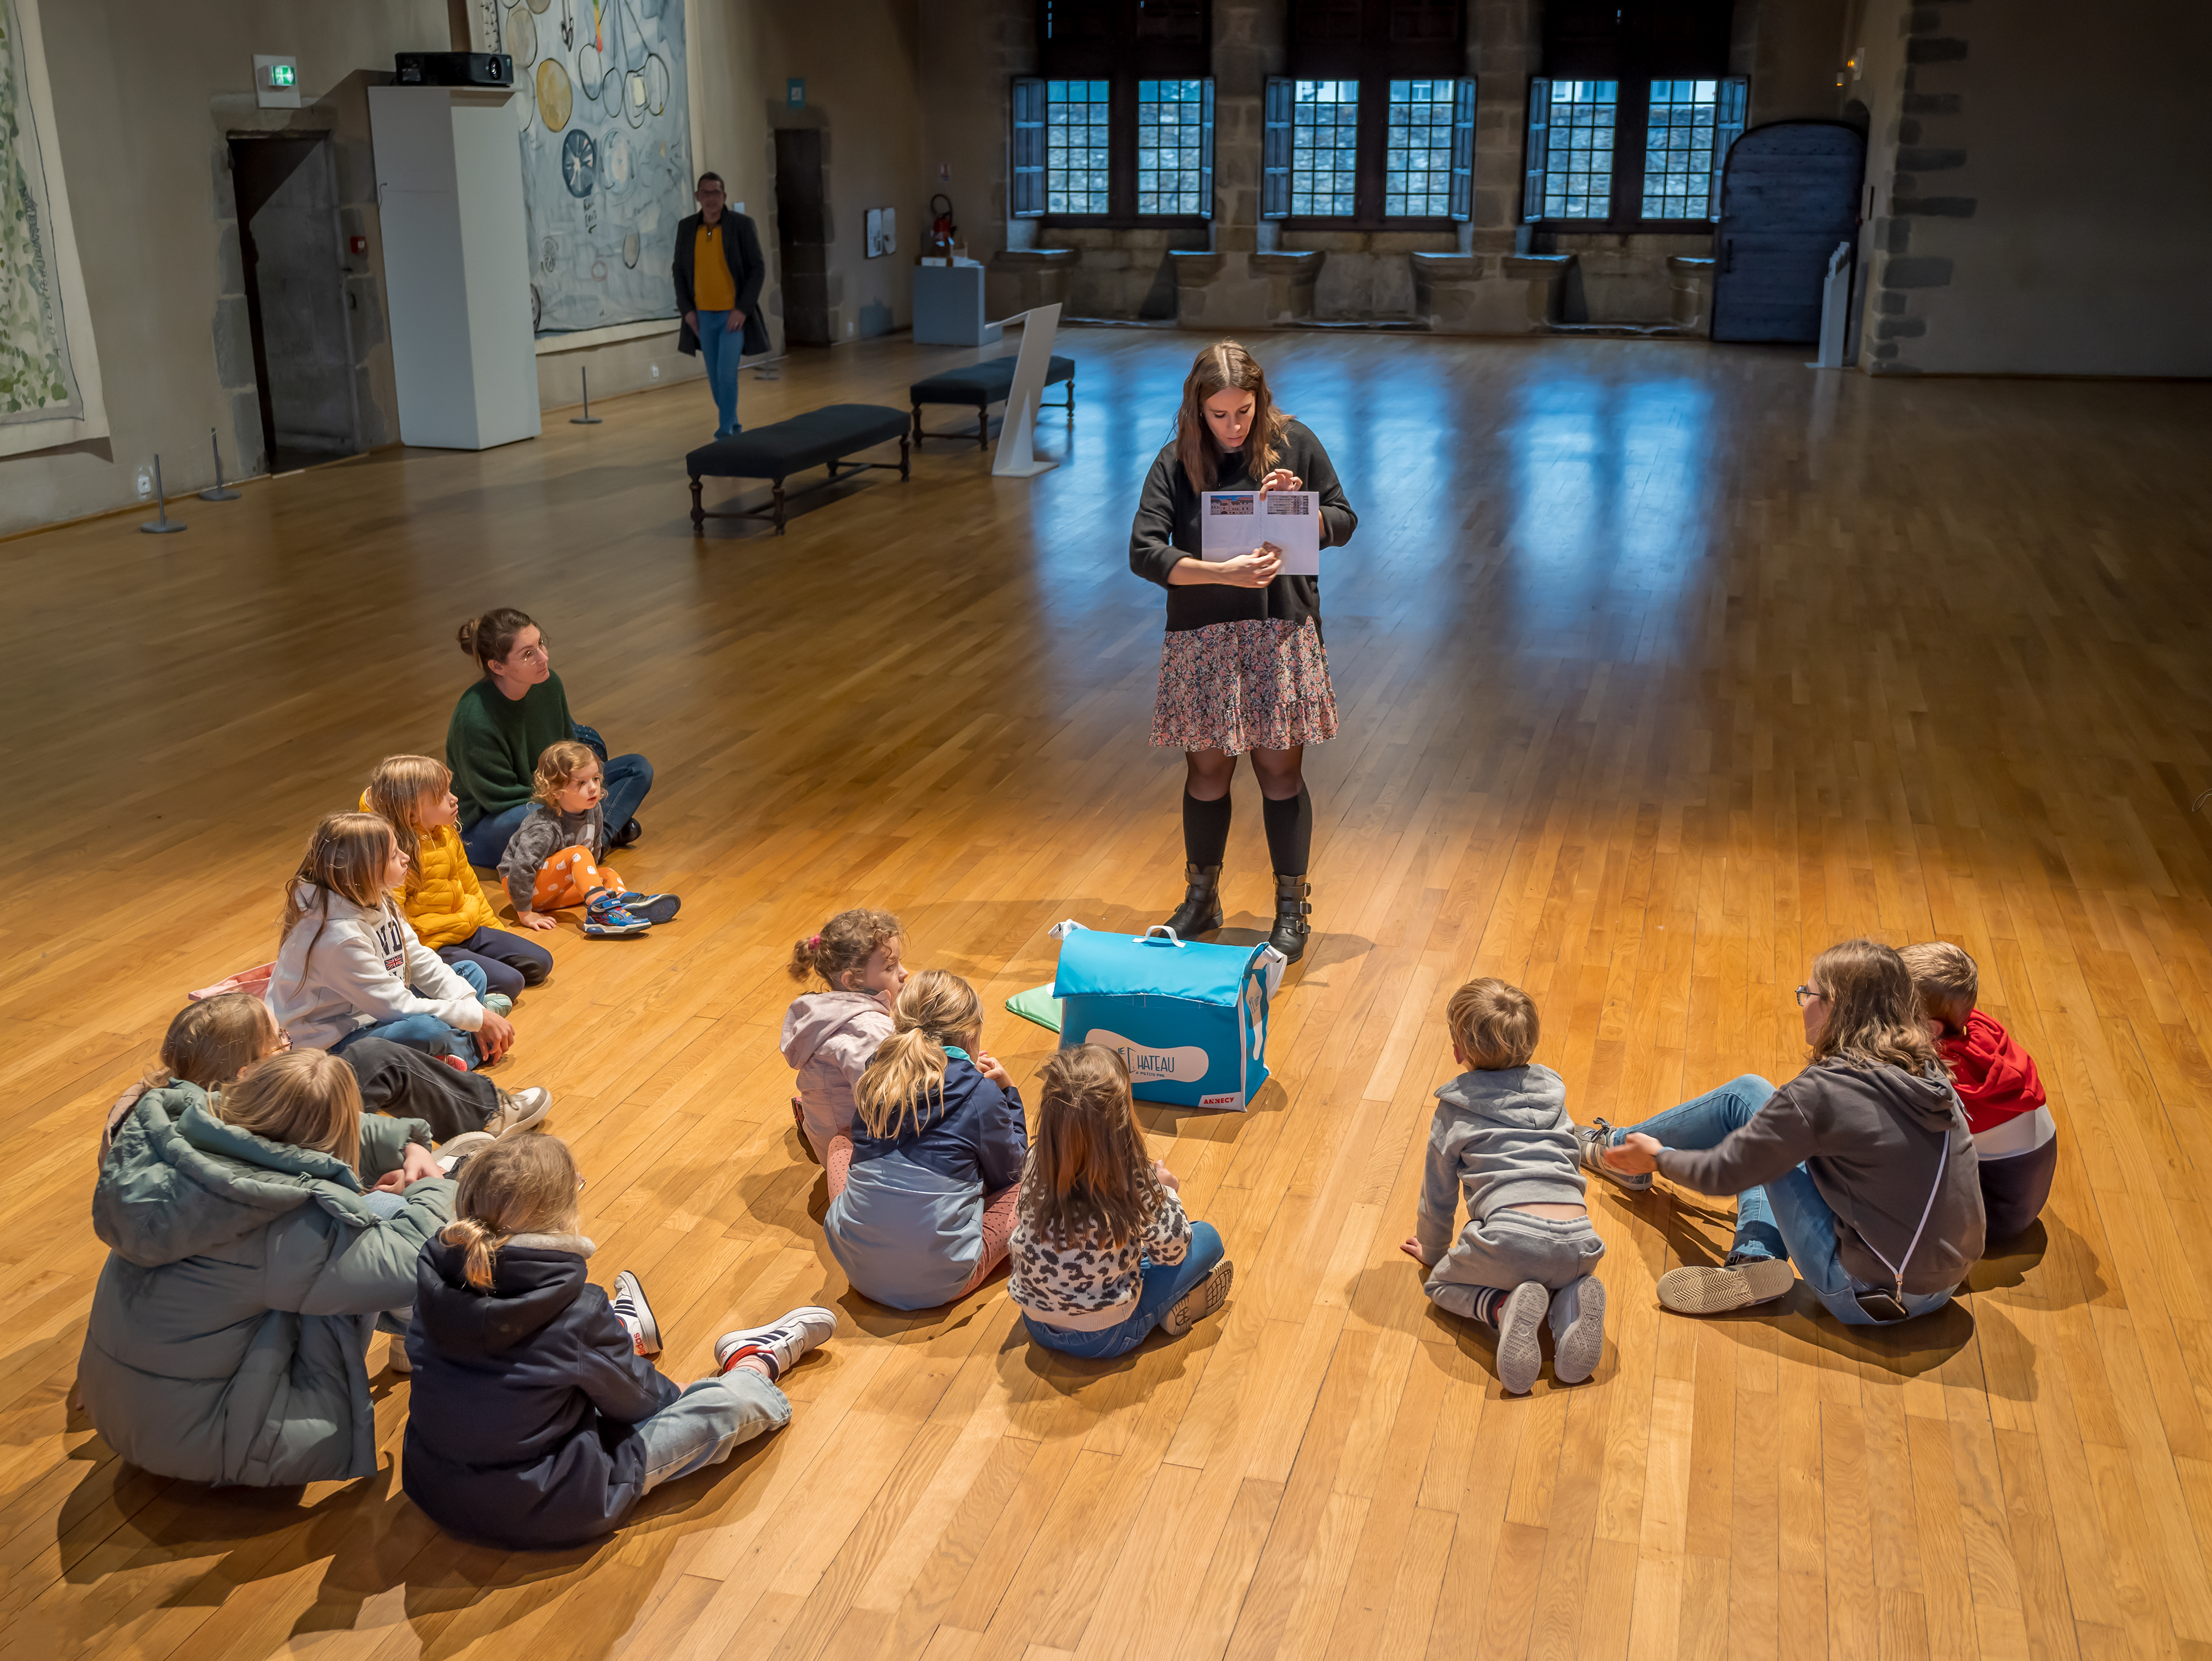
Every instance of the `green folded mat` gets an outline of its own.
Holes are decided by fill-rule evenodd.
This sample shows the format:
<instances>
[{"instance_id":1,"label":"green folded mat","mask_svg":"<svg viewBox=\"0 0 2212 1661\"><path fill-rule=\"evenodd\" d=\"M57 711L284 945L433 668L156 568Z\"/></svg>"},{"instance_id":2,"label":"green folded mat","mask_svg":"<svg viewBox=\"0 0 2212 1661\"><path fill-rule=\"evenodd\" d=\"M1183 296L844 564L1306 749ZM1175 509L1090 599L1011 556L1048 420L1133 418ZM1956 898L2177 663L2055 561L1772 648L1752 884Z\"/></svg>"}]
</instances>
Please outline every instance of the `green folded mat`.
<instances>
[{"instance_id":1,"label":"green folded mat","mask_svg":"<svg viewBox=\"0 0 2212 1661\"><path fill-rule=\"evenodd\" d=\"M1019 992L1006 1001L1006 1007L1012 1013L1056 1033L1060 1031L1063 1023L1062 1001L1052 995L1052 983L1049 983Z\"/></svg>"}]
</instances>

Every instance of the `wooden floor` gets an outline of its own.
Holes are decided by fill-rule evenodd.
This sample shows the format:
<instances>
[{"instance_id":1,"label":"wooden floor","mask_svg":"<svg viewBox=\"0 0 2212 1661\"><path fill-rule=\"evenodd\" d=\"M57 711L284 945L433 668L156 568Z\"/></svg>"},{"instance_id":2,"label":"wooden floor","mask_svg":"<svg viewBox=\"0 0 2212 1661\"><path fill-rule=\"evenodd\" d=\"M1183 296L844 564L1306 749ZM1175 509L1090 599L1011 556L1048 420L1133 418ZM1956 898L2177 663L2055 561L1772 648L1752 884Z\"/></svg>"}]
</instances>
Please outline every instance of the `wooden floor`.
<instances>
[{"instance_id":1,"label":"wooden floor","mask_svg":"<svg viewBox=\"0 0 2212 1661\"><path fill-rule=\"evenodd\" d=\"M1028 1346L1002 1287L920 1318L853 1296L819 1241L820 1184L794 1140L777 1038L790 941L854 903L898 911L916 964L955 968L986 994L989 1042L1028 1083L1051 1042L1000 1005L1051 973L1054 921L1135 929L1178 895L1178 760L1146 745L1162 597L1126 570L1125 528L1196 338L1078 329L1079 425L1037 429L1063 466L1031 484L994 481L970 439L816 498L784 538L724 521L694 543L679 460L711 420L698 384L605 404L605 423L480 455L392 451L179 508L185 535L142 538L130 514L7 543L0 665L21 856L0 939L0 1253L10 1295L0 1355L0 1646L26 1657L1012 1658L2212 1655L2212 1312L2206 1177L2212 707L2212 389L2190 386L1886 380L1807 372L1801 350L1291 332L1261 343L1284 400L1324 438L1363 522L1325 583L1341 737L1312 754L1318 940L1279 1004L1268 1091L1245 1116L1146 1110L1150 1135L1238 1265L1226 1317L1106 1366ZM270 955L281 885L314 817L348 806L380 755L438 750L467 668L451 642L461 616L514 602L544 622L577 715L659 769L630 878L685 897L681 921L635 942L554 937L557 973L522 1002L508 1083L545 1083L586 1170L595 1278L641 1272L688 1378L721 1330L811 1299L842 1305L839 1337L793 1377L790 1429L661 1495L597 1550L514 1558L447 1542L400 1495L395 1469L409 1388L371 1356L387 1461L374 1481L276 1493L200 1490L124 1467L67 1400L100 1252L88 1222L96 1124L191 988ZM1747 1070L1787 1077L1802 1057L1791 989L1820 946L1855 934L1960 940L2051 1089L2064 1152L2044 1228L1975 1271L1971 1296L1893 1336L1846 1333L1799 1290L1778 1315L1697 1323L1659 1315L1653 1280L1726 1238L1726 1203L1594 1192L1613 1340L1592 1384L1503 1398L1486 1342L1429 1306L1405 1257L1449 988L1473 971L1526 985L1577 1117L1630 1118ZM902 405L909 380L975 356L892 339L794 357L781 380L744 385L750 423L841 399ZM1257 923L1267 867L1247 776L1228 867L1232 924Z\"/></svg>"}]
</instances>

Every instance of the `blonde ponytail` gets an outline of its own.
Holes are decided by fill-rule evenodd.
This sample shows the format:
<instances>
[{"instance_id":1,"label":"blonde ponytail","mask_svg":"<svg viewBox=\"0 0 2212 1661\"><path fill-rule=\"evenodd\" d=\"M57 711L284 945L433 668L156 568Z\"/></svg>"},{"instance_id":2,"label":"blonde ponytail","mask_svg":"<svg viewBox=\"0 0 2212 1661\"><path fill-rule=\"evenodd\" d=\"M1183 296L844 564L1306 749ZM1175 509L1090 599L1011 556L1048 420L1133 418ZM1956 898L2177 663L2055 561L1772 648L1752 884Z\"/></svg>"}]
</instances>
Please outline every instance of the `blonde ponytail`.
<instances>
[{"instance_id":1,"label":"blonde ponytail","mask_svg":"<svg viewBox=\"0 0 2212 1661\"><path fill-rule=\"evenodd\" d=\"M479 1290L490 1289L500 1247L516 1235L573 1232L579 1182L572 1153L560 1138L543 1135L501 1141L469 1158L462 1167L454 1220L441 1229L437 1238L446 1244L465 1248L464 1275L468 1284Z\"/></svg>"},{"instance_id":2,"label":"blonde ponytail","mask_svg":"<svg viewBox=\"0 0 2212 1661\"><path fill-rule=\"evenodd\" d=\"M855 1098L860 1121L872 1136L884 1137L899 1135L909 1123L917 1133L924 1124L923 1106L933 1096L940 1111L950 1061L945 1046L974 1041L981 1028L981 1003L967 981L946 970L931 969L909 977L897 999L892 1035L883 1043L856 1086Z\"/></svg>"}]
</instances>

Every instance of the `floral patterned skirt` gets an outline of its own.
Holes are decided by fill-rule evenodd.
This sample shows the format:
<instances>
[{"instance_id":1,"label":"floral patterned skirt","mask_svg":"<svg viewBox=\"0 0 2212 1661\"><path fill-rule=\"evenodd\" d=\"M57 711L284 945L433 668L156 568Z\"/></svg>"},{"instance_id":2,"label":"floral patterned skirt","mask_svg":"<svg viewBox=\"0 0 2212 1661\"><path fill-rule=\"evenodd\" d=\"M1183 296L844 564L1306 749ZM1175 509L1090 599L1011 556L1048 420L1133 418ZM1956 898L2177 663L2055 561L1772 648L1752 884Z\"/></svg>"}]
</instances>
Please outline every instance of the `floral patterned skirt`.
<instances>
[{"instance_id":1,"label":"floral patterned skirt","mask_svg":"<svg viewBox=\"0 0 2212 1661\"><path fill-rule=\"evenodd\" d=\"M1327 741L1335 734L1338 722L1323 642L1315 619L1248 619L1168 633L1164 639L1151 742L1158 746L1189 750L1217 749L1233 755L1256 748L1286 749Z\"/></svg>"}]
</instances>

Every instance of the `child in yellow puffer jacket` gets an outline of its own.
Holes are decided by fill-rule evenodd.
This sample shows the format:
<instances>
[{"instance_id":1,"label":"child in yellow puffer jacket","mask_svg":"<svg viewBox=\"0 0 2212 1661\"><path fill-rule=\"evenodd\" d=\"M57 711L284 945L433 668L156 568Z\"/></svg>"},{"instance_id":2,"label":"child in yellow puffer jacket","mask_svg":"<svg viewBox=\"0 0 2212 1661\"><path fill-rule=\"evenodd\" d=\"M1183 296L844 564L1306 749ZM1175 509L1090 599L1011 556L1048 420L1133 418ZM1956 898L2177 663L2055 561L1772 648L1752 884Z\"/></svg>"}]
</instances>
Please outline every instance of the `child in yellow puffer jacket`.
<instances>
[{"instance_id":1,"label":"child in yellow puffer jacket","mask_svg":"<svg viewBox=\"0 0 2212 1661\"><path fill-rule=\"evenodd\" d=\"M443 764L425 756L403 755L386 757L379 764L360 800L362 811L374 813L389 822L409 859L402 908L423 946L448 964L471 960L483 972L489 992L513 1001L526 986L538 985L551 973L551 953L520 935L495 928L498 914L482 890L457 828L458 800L450 789L451 772Z\"/></svg>"}]
</instances>

